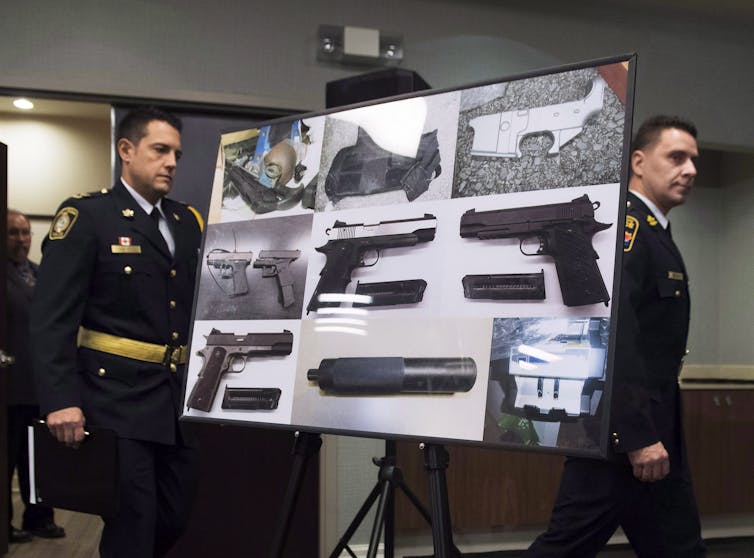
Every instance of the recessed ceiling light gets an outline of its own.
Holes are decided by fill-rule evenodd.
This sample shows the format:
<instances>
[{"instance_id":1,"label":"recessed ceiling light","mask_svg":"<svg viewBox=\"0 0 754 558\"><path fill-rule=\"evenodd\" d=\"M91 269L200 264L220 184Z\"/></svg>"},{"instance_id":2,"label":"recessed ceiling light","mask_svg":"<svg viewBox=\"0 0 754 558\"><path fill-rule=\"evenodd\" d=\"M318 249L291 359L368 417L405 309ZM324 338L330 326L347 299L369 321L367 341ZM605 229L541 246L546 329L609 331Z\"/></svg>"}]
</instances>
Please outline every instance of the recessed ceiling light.
<instances>
[{"instance_id":1,"label":"recessed ceiling light","mask_svg":"<svg viewBox=\"0 0 754 558\"><path fill-rule=\"evenodd\" d=\"M13 101L13 105L17 108L24 110L29 110L34 108L34 104L26 98L20 98Z\"/></svg>"}]
</instances>

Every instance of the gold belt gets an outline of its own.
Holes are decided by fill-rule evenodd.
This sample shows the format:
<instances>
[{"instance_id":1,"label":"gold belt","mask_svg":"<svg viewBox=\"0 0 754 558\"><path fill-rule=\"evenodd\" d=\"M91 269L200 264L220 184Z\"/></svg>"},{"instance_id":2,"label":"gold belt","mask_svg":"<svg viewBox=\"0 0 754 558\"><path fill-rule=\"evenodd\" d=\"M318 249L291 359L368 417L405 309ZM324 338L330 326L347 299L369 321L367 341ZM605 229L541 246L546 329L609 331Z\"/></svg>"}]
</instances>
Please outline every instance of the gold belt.
<instances>
[{"instance_id":1,"label":"gold belt","mask_svg":"<svg viewBox=\"0 0 754 558\"><path fill-rule=\"evenodd\" d=\"M79 346L106 353L142 361L166 365L171 364L185 364L187 360L187 349L185 345L177 346L159 345L116 336L80 327L78 337Z\"/></svg>"}]
</instances>

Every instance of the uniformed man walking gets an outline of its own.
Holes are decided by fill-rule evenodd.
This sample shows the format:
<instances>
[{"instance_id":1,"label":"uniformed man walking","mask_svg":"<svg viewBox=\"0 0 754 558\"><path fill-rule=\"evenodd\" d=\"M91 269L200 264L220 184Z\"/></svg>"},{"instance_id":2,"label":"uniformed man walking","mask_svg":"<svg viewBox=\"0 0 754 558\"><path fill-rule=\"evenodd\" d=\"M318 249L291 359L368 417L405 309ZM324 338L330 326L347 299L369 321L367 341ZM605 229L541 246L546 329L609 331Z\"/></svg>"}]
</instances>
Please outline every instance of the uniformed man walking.
<instances>
[{"instance_id":1,"label":"uniformed man walking","mask_svg":"<svg viewBox=\"0 0 754 558\"><path fill-rule=\"evenodd\" d=\"M623 268L615 360L611 425L613 453L608 461L572 457L566 461L560 488L547 532L539 536L526 553L526 557L588 558L596 556L620 525L640 558L698 558L706 556L685 453L677 377L684 357L689 318L688 277L680 254L672 239L667 214L674 207L686 202L696 176L697 132L693 124L674 117L657 116L644 122L634 138L624 244Z\"/></svg>"},{"instance_id":2,"label":"uniformed man walking","mask_svg":"<svg viewBox=\"0 0 754 558\"><path fill-rule=\"evenodd\" d=\"M51 432L62 442L73 445L83 441L85 423L112 429L119 435L120 502L117 514L105 520L100 546L101 558L163 556L185 528L195 485L195 453L178 424L195 274L201 235L199 219L189 207L164 197L169 193L181 150L181 122L175 116L155 108L142 108L129 112L117 128L117 151L122 163L122 176L112 189L67 199L56 214L44 244L31 319L34 365L41 411Z\"/></svg>"}]
</instances>

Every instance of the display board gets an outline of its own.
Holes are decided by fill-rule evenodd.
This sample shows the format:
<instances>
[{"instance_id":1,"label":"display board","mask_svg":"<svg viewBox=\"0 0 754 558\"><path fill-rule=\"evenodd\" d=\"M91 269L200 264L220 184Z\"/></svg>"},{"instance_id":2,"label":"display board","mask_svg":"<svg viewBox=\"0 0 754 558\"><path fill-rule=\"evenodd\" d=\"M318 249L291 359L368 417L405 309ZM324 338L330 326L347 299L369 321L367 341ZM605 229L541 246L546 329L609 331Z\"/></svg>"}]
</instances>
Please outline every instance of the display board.
<instances>
[{"instance_id":1,"label":"display board","mask_svg":"<svg viewBox=\"0 0 754 558\"><path fill-rule=\"evenodd\" d=\"M592 455L605 454L623 226L636 57L626 56L557 68L461 89L424 92L327 112L277 120L221 135L207 227L202 250L184 400L184 418L378 437L454 441Z\"/></svg>"}]
</instances>

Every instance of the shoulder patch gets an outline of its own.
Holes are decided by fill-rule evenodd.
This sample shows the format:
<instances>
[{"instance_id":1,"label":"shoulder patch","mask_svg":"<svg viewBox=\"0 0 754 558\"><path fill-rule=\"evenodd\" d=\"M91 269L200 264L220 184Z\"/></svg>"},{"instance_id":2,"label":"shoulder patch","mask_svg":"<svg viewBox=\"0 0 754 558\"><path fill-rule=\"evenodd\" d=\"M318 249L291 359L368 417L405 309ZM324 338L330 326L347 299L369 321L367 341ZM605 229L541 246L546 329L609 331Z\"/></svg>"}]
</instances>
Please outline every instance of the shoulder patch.
<instances>
[{"instance_id":1,"label":"shoulder patch","mask_svg":"<svg viewBox=\"0 0 754 558\"><path fill-rule=\"evenodd\" d=\"M203 232L204 228L204 223L203 219L201 215L197 209L190 205L186 205L187 209L188 209L192 212L195 217L201 231Z\"/></svg>"},{"instance_id":2,"label":"shoulder patch","mask_svg":"<svg viewBox=\"0 0 754 558\"><path fill-rule=\"evenodd\" d=\"M48 236L49 240L55 240L64 239L70 231L77 220L79 212L76 208L68 206L59 210L52 223Z\"/></svg>"},{"instance_id":3,"label":"shoulder patch","mask_svg":"<svg viewBox=\"0 0 754 558\"><path fill-rule=\"evenodd\" d=\"M634 243L639 227L639 221L634 217L630 215L627 215L626 218L624 238L624 252L630 252L633 247Z\"/></svg>"}]
</instances>

